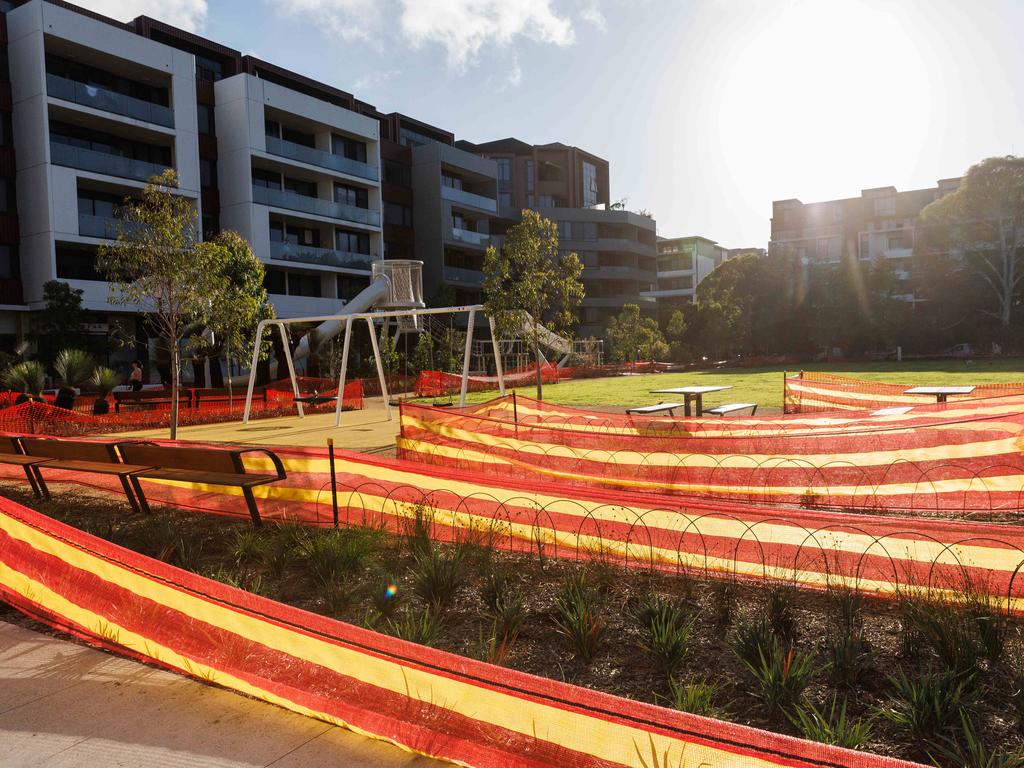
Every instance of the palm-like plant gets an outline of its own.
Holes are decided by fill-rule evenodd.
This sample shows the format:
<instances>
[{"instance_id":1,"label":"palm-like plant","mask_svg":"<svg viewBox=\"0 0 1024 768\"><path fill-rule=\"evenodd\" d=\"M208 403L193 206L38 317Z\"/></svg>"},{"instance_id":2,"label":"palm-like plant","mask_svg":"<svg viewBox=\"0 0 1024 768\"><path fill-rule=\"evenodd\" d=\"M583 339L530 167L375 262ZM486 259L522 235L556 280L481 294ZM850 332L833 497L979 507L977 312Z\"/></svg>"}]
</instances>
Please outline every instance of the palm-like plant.
<instances>
[{"instance_id":1,"label":"palm-like plant","mask_svg":"<svg viewBox=\"0 0 1024 768\"><path fill-rule=\"evenodd\" d=\"M54 370L67 387L76 388L89 381L94 372L95 362L90 354L83 350L75 349L65 349L60 351L54 363Z\"/></svg>"},{"instance_id":2,"label":"palm-like plant","mask_svg":"<svg viewBox=\"0 0 1024 768\"><path fill-rule=\"evenodd\" d=\"M104 366L96 366L89 381L97 389L97 397L94 403L93 410L93 415L102 415L109 412L109 404L107 397L121 382L121 377L116 371Z\"/></svg>"},{"instance_id":3,"label":"palm-like plant","mask_svg":"<svg viewBox=\"0 0 1024 768\"><path fill-rule=\"evenodd\" d=\"M15 364L8 368L2 375L3 384L13 390L19 391L24 394L36 397L40 397L45 384L45 371L42 365L37 361L24 361Z\"/></svg>"}]
</instances>

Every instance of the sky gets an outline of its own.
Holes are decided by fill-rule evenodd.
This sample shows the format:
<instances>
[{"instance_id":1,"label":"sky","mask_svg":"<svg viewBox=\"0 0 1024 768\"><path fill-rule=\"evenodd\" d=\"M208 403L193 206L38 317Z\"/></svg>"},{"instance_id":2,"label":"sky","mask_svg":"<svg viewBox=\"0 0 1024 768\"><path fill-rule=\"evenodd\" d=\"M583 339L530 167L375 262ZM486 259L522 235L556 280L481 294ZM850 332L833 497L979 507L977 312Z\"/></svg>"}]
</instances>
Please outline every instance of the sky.
<instances>
[{"instance_id":1,"label":"sky","mask_svg":"<svg viewBox=\"0 0 1024 768\"><path fill-rule=\"evenodd\" d=\"M858 196L861 189L892 185L902 190L933 186L938 179L958 176L984 156L1024 153L1024 50L1017 37L1024 24L1022 0L78 0L79 4L122 20L144 13L348 91L385 112L398 111L454 132L457 138L484 141L514 136L530 143L558 141L583 148L611 162L611 198L654 214L661 236L704 235L729 248L767 245L773 199L797 198L805 202Z\"/></svg>"}]
</instances>

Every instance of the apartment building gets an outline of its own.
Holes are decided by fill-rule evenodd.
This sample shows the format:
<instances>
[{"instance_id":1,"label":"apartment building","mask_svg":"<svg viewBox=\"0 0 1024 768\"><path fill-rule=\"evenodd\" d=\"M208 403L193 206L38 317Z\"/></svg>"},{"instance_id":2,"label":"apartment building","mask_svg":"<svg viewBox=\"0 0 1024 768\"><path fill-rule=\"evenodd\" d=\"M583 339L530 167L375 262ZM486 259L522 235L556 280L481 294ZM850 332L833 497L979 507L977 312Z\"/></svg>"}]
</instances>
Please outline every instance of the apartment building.
<instances>
[{"instance_id":1,"label":"apartment building","mask_svg":"<svg viewBox=\"0 0 1024 768\"><path fill-rule=\"evenodd\" d=\"M656 300L665 308L694 301L698 284L727 258L728 251L712 240L701 236L690 236L673 238L657 238L657 262L656 287L645 292L645 297Z\"/></svg>"},{"instance_id":2,"label":"apartment building","mask_svg":"<svg viewBox=\"0 0 1024 768\"><path fill-rule=\"evenodd\" d=\"M766 256L767 252L766 248L752 247L739 247L741 248L723 249L719 264L739 258L749 256L755 258L762 258Z\"/></svg>"},{"instance_id":3,"label":"apartment building","mask_svg":"<svg viewBox=\"0 0 1024 768\"><path fill-rule=\"evenodd\" d=\"M909 281L913 267L913 254L921 212L928 204L958 189L960 178L938 180L936 187L900 192L894 187L863 189L859 197L805 204L796 199L774 201L769 252L789 251L808 264L835 265L844 259L867 262L883 259L891 261L899 277ZM913 300L913 293L908 284L906 297Z\"/></svg>"}]
</instances>

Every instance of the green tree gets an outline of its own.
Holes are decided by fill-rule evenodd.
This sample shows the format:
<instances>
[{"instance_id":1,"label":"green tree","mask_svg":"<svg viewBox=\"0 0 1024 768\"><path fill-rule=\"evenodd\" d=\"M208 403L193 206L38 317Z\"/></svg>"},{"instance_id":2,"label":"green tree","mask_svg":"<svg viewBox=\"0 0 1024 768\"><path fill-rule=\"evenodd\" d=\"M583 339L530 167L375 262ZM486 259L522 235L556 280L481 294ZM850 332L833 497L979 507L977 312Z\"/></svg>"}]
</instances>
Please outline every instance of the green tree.
<instances>
[{"instance_id":1,"label":"green tree","mask_svg":"<svg viewBox=\"0 0 1024 768\"><path fill-rule=\"evenodd\" d=\"M575 252L559 252L558 226L528 208L522 212L522 221L508 230L502 249L488 247L484 260L484 290L486 311L495 321L497 333L504 338L522 337L528 349L532 349L536 366L537 397L543 400L540 344L545 330L566 333L576 320L575 313L585 293L580 278L583 266Z\"/></svg>"},{"instance_id":2,"label":"green tree","mask_svg":"<svg viewBox=\"0 0 1024 768\"><path fill-rule=\"evenodd\" d=\"M85 313L82 307L83 290L73 289L65 281L51 280L43 283L44 308L33 316L30 337L36 343L37 357L48 366L52 366L58 348L66 346L83 347L86 341L85 326Z\"/></svg>"},{"instance_id":3,"label":"green tree","mask_svg":"<svg viewBox=\"0 0 1024 768\"><path fill-rule=\"evenodd\" d=\"M206 318L206 325L214 334L216 351L224 355L228 374L228 388L231 393L230 373L232 356L244 350L251 350L255 340L256 327L261 320L274 318L273 308L268 304L264 282L265 270L262 262L253 252L248 242L237 232L227 230L220 232L212 242L226 251L221 270L220 294L211 298L209 314ZM268 356L273 345L268 340L264 340L261 358Z\"/></svg>"},{"instance_id":4,"label":"green tree","mask_svg":"<svg viewBox=\"0 0 1024 768\"><path fill-rule=\"evenodd\" d=\"M413 357L413 367L417 373L434 368L434 346L433 337L428 331L424 330L419 335Z\"/></svg>"},{"instance_id":5,"label":"green tree","mask_svg":"<svg viewBox=\"0 0 1024 768\"><path fill-rule=\"evenodd\" d=\"M382 324L379 336L379 350L382 367L385 373L389 375L393 373L398 369L400 362L400 358L396 343L395 337L389 334L389 329L387 321Z\"/></svg>"},{"instance_id":6,"label":"green tree","mask_svg":"<svg viewBox=\"0 0 1024 768\"><path fill-rule=\"evenodd\" d=\"M669 357L676 362L682 362L687 356L685 339L687 335L688 325L685 312L681 309L675 309L671 314L666 324L665 335L669 345Z\"/></svg>"},{"instance_id":7,"label":"green tree","mask_svg":"<svg viewBox=\"0 0 1024 768\"><path fill-rule=\"evenodd\" d=\"M980 281L985 289L985 299L977 310L995 319L1004 334L1011 324L1015 308L1020 302L1020 289L1024 271L1024 158L1009 156L988 158L968 169L958 190L931 203L920 213L926 235L919 240L921 261L938 261L941 269L947 266L944 261L953 260L952 272Z\"/></svg>"},{"instance_id":8,"label":"green tree","mask_svg":"<svg viewBox=\"0 0 1024 768\"><path fill-rule=\"evenodd\" d=\"M663 359L668 353L668 346L654 318L641 316L639 305L627 303L620 314L612 319L606 330L606 342L609 348L609 352L613 359L621 361L632 361L635 354L640 359L652 360Z\"/></svg>"},{"instance_id":9,"label":"green tree","mask_svg":"<svg viewBox=\"0 0 1024 768\"><path fill-rule=\"evenodd\" d=\"M180 367L180 346L190 327L206 322L210 317L214 300L227 292L225 272L228 254L224 246L199 241L198 214L194 201L176 192L178 182L176 172L167 168L161 175L152 178L139 197L127 198L121 210L121 223L116 243L99 247L97 265L114 287L111 303L136 305L145 313L147 320L168 346L172 380L170 438L176 438L179 409Z\"/></svg>"}]
</instances>

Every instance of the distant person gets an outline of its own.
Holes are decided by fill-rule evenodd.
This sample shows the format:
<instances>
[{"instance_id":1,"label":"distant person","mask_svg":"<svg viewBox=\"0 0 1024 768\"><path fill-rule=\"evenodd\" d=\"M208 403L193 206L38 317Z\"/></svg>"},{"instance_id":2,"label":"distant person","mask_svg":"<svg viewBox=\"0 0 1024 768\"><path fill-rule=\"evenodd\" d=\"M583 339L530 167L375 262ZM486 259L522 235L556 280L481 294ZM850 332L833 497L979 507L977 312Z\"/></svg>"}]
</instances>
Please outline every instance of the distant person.
<instances>
[{"instance_id":1,"label":"distant person","mask_svg":"<svg viewBox=\"0 0 1024 768\"><path fill-rule=\"evenodd\" d=\"M131 391L137 392L143 390L143 367L141 361L136 360L131 363L131 371L129 375L129 384Z\"/></svg>"}]
</instances>

